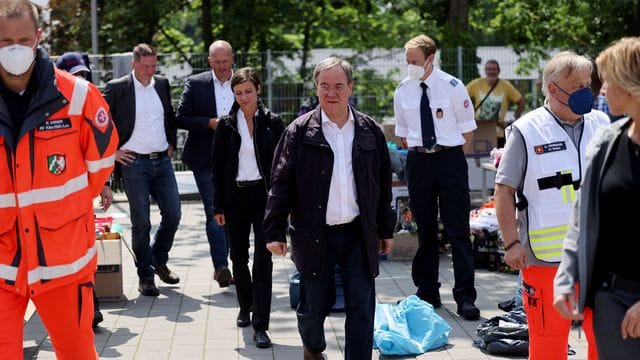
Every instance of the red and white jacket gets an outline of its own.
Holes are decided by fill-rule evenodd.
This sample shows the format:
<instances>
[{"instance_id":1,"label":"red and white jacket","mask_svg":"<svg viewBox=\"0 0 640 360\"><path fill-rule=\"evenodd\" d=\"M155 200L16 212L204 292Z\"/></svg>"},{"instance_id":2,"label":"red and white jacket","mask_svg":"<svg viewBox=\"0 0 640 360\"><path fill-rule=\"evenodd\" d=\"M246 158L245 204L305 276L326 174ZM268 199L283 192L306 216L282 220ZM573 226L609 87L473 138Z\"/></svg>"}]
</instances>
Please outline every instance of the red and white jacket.
<instances>
[{"instance_id":1,"label":"red and white jacket","mask_svg":"<svg viewBox=\"0 0 640 360\"><path fill-rule=\"evenodd\" d=\"M36 76L38 87L33 96L17 139L9 126L13 123L5 106L0 106L0 287L24 296L34 296L49 289L66 284L95 271L96 259L94 217L92 201L100 192L113 169L118 136L110 115L108 106L97 88L84 80L54 68L47 56L39 52L32 76Z\"/></svg>"}]
</instances>

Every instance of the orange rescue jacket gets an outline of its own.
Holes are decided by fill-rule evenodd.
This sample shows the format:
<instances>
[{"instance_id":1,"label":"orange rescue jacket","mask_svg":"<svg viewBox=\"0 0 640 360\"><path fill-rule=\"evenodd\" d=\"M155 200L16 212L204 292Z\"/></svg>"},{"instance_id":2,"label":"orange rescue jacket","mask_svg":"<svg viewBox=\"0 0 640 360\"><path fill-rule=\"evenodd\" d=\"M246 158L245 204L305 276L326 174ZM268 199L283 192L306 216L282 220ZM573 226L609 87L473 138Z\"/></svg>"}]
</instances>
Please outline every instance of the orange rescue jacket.
<instances>
[{"instance_id":1,"label":"orange rescue jacket","mask_svg":"<svg viewBox=\"0 0 640 360\"><path fill-rule=\"evenodd\" d=\"M72 282L96 270L96 257L93 200L101 191L113 168L118 138L107 104L96 87L84 80L54 68L47 56L39 53L32 76L37 76L38 89L33 96L18 138L14 139L4 123L10 124L11 120L5 106L0 106L0 287L24 296L34 296L49 289Z\"/></svg>"}]
</instances>

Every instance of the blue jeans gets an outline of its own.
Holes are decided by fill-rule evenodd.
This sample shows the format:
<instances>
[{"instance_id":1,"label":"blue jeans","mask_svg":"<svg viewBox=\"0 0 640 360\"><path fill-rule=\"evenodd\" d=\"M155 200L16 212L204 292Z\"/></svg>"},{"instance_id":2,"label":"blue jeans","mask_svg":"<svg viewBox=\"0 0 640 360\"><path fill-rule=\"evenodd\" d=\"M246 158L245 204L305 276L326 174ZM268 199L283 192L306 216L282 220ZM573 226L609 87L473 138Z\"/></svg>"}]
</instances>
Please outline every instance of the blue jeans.
<instances>
[{"instance_id":1,"label":"blue jeans","mask_svg":"<svg viewBox=\"0 0 640 360\"><path fill-rule=\"evenodd\" d=\"M132 228L132 245L136 258L136 265L139 278L144 279L153 279L154 275L153 265L166 266L168 255L173 243L174 236L179 224L181 215L180 202L177 185L170 158L166 156L153 160L138 156L130 165L120 167L126 193L129 203ZM150 214L150 195L157 202L161 216L161 222L154 236L154 243L150 247L150 233L151 229Z\"/></svg>"},{"instance_id":2,"label":"blue jeans","mask_svg":"<svg viewBox=\"0 0 640 360\"><path fill-rule=\"evenodd\" d=\"M229 247L224 227L217 224L214 218L213 203L213 175L211 169L199 172L193 172L194 177L203 203L206 217L206 232L209 245L209 249L215 271L228 266L228 259Z\"/></svg>"},{"instance_id":3,"label":"blue jeans","mask_svg":"<svg viewBox=\"0 0 640 360\"><path fill-rule=\"evenodd\" d=\"M346 319L345 326L345 359L349 360L360 359L371 359L373 340L373 332L375 308L375 282L369 268L360 221L355 221L347 225L340 225L336 227L327 227L325 233L326 239L323 271L315 277L308 277L302 276L300 282L300 302L297 309L298 328L304 346L310 351L316 353L324 351L326 347L324 332L324 322L335 301L335 264L339 265L342 284L344 290Z\"/></svg>"}]
</instances>

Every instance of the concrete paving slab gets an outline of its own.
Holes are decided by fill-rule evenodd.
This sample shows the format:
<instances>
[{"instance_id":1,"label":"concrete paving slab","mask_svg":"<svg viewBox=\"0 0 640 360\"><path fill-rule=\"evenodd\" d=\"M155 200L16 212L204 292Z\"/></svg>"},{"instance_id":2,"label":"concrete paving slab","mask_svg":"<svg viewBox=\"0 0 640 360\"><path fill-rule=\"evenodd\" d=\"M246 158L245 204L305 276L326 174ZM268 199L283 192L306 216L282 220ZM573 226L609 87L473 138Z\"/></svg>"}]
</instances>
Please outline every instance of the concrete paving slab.
<instances>
[{"instance_id":1,"label":"concrete paving slab","mask_svg":"<svg viewBox=\"0 0 640 360\"><path fill-rule=\"evenodd\" d=\"M213 271L204 229L204 211L200 201L185 201L182 205L182 220L167 265L181 277L181 283L170 286L157 281L161 294L157 299L141 296L137 290L137 276L131 255L123 248L123 283L126 299L122 301L102 303L105 320L96 331L95 344L101 359L170 360L209 359L219 360L236 359L269 359L286 360L301 359L303 350L297 330L295 311L289 306L288 279L295 268L289 257L274 257L272 310L270 332L274 347L260 350L254 346L251 328L238 329L234 322L239 310L234 287L220 288L213 278ZM451 294L453 283L453 272L450 255L442 255L440 260L443 308L436 310L452 327L448 346L421 355L397 357L384 356L375 351L371 359L420 359L445 360L506 359L498 357L490 357L472 345L476 328L480 321L464 321L455 314L456 307ZM477 270L478 305L482 313L482 320L502 313L496 304L511 297L515 288L517 277L513 275ZM378 303L393 303L414 293L416 289L411 280L411 261L398 262L382 261L380 275L376 281ZM24 359L55 358L50 341L38 315L34 313L27 317L24 327ZM325 323L327 343L326 359L342 359L344 348L344 313L332 313ZM586 339L574 329L570 337L570 344L578 353L569 360L586 360ZM128 204L119 194L108 214L129 214ZM130 223L125 217L118 219L124 230L124 239L130 242ZM152 205L152 223L156 229L159 220L158 208Z\"/></svg>"}]
</instances>

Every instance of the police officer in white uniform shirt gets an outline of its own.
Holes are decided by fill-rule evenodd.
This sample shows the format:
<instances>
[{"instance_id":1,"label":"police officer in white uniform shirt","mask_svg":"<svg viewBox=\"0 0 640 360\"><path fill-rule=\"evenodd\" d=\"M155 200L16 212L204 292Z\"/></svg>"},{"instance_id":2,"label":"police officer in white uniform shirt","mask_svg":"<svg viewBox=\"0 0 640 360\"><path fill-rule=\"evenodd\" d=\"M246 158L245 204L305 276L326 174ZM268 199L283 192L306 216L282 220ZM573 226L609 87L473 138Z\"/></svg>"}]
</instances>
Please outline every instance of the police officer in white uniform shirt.
<instances>
[{"instance_id":1,"label":"police officer in white uniform shirt","mask_svg":"<svg viewBox=\"0 0 640 360\"><path fill-rule=\"evenodd\" d=\"M394 95L394 107L396 123L395 133L409 150L406 163L410 206L413 212L418 230L419 246L412 264L412 277L417 289L417 296L438 308L442 306L439 291L438 273L439 261L438 230L438 213L444 226L444 235L451 243L454 262L454 274L455 282L453 293L459 315L468 320L479 319L479 309L475 306L476 292L474 285L474 266L469 228L470 200L468 182L468 168L463 148L471 144L472 132L477 128L472 104L464 84L453 76L433 67L437 47L434 40L425 35L418 35L404 44L409 76L401 82Z\"/></svg>"}]
</instances>

